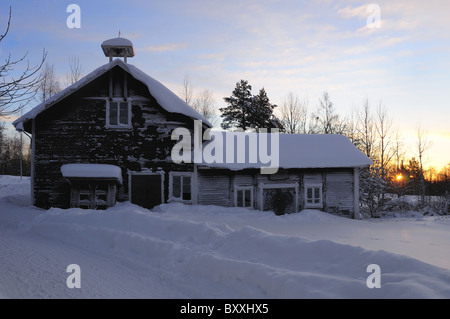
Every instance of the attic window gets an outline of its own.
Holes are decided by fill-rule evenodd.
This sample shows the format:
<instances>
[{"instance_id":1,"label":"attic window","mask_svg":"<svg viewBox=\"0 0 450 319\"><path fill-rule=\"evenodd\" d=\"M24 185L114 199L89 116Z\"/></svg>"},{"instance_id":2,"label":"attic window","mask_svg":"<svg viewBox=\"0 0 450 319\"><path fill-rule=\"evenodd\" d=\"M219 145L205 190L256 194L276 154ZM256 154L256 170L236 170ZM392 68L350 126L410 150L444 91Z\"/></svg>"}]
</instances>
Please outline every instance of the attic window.
<instances>
[{"instance_id":1,"label":"attic window","mask_svg":"<svg viewBox=\"0 0 450 319\"><path fill-rule=\"evenodd\" d=\"M131 128L131 105L130 101L125 101L121 99L119 100L113 100L111 101L107 100L106 115L106 127L111 128Z\"/></svg>"}]
</instances>

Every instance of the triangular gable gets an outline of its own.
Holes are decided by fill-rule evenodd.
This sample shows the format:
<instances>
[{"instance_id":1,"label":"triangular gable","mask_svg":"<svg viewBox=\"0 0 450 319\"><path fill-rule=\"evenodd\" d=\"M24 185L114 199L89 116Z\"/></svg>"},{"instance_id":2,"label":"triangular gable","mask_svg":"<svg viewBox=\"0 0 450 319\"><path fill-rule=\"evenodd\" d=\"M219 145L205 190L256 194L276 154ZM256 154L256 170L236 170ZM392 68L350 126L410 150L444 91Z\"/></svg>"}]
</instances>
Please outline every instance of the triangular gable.
<instances>
[{"instance_id":1,"label":"triangular gable","mask_svg":"<svg viewBox=\"0 0 450 319\"><path fill-rule=\"evenodd\" d=\"M34 118L41 113L84 87L110 70L116 66L119 66L137 80L146 85L150 93L162 108L171 113L176 113L184 115L196 120L201 120L206 126L213 127L207 119L192 108L176 95L161 83L149 76L133 65L127 64L120 59L116 59L111 62L100 67L90 73L77 82L63 90L37 106L19 118L12 123L18 130L23 129L23 124Z\"/></svg>"}]
</instances>

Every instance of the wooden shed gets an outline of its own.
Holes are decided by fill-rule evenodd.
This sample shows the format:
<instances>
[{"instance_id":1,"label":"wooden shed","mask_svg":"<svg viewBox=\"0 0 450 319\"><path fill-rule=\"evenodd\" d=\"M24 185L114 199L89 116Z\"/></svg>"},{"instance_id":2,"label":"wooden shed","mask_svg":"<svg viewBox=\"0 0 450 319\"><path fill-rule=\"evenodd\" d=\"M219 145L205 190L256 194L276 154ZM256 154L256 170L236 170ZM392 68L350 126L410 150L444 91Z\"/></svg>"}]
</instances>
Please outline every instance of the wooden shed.
<instances>
[{"instance_id":1,"label":"wooden shed","mask_svg":"<svg viewBox=\"0 0 450 319\"><path fill-rule=\"evenodd\" d=\"M235 160L230 163L205 163L199 164L196 170L196 178L199 190L198 203L226 206L236 206L262 210L273 210L280 213L291 213L306 209L318 209L354 217L359 217L359 169L371 165L372 161L357 149L346 137L341 135L279 134L277 140L277 148L273 148L274 140L269 143L270 152L277 152L276 163L270 163L278 169L272 174L262 174L261 168L269 164L261 162L260 158L252 161L251 154L257 154L261 155L260 142L261 135L256 133L239 133L221 132L223 140L238 138L248 141L244 147L235 147L233 154ZM223 147L224 159L231 148ZM243 157L240 161L237 156Z\"/></svg>"}]
</instances>

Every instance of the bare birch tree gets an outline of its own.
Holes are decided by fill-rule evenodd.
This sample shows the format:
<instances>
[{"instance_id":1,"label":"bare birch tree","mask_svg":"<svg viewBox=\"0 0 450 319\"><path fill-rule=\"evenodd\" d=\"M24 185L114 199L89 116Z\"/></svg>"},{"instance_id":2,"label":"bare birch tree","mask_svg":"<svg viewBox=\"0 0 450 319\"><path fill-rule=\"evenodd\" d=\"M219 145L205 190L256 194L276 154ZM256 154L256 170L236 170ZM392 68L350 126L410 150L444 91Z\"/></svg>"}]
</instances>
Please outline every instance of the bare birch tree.
<instances>
[{"instance_id":1,"label":"bare birch tree","mask_svg":"<svg viewBox=\"0 0 450 319\"><path fill-rule=\"evenodd\" d=\"M190 78L191 77L187 74L184 76L182 89L179 94L183 101L185 101L189 106L193 102L192 97L193 99L193 90Z\"/></svg>"},{"instance_id":2,"label":"bare birch tree","mask_svg":"<svg viewBox=\"0 0 450 319\"><path fill-rule=\"evenodd\" d=\"M83 72L81 64L78 57L74 56L69 57L69 63L70 71L66 76L66 84L65 82L66 87L67 87L77 82L82 78L83 74Z\"/></svg>"},{"instance_id":3,"label":"bare birch tree","mask_svg":"<svg viewBox=\"0 0 450 319\"><path fill-rule=\"evenodd\" d=\"M307 102L301 103L298 97L291 91L286 97L280 109L281 115L281 121L283 125L285 132L291 134L305 134L307 129L306 130L307 114Z\"/></svg>"},{"instance_id":4,"label":"bare birch tree","mask_svg":"<svg viewBox=\"0 0 450 319\"><path fill-rule=\"evenodd\" d=\"M43 69L41 74L42 80L39 87L40 96L41 102L45 101L60 91L61 91L61 87L59 82L56 77L53 64L51 66L47 63L46 63Z\"/></svg>"},{"instance_id":5,"label":"bare birch tree","mask_svg":"<svg viewBox=\"0 0 450 319\"><path fill-rule=\"evenodd\" d=\"M312 115L312 129L310 126L311 133L330 134L344 134L347 126L345 120L341 120L338 114L335 112L334 105L331 101L328 92L324 92L323 96L319 101L319 106L316 113Z\"/></svg>"},{"instance_id":6,"label":"bare birch tree","mask_svg":"<svg viewBox=\"0 0 450 319\"><path fill-rule=\"evenodd\" d=\"M377 119L375 127L377 135L378 143L378 161L380 169L381 179L385 181L387 180L389 165L394 155L391 146L392 141L391 137L392 121L388 117L386 108L383 105L381 101L377 110L376 119ZM382 202L385 198L385 194L383 191L382 196Z\"/></svg>"},{"instance_id":7,"label":"bare birch tree","mask_svg":"<svg viewBox=\"0 0 450 319\"><path fill-rule=\"evenodd\" d=\"M355 145L358 148L360 148L360 143L361 145L360 139L360 135L358 131L358 111L354 106L353 108L352 106L350 115L347 120L347 128L345 134L350 140L354 146Z\"/></svg>"},{"instance_id":8,"label":"bare birch tree","mask_svg":"<svg viewBox=\"0 0 450 319\"><path fill-rule=\"evenodd\" d=\"M376 113L377 121L375 126L377 134L378 141L379 161L381 172L381 176L383 180L386 180L386 175L387 177L389 163L390 163L394 154L391 148L392 138L391 140L392 121L388 117L386 108L383 105L381 101Z\"/></svg>"},{"instance_id":9,"label":"bare birch tree","mask_svg":"<svg viewBox=\"0 0 450 319\"><path fill-rule=\"evenodd\" d=\"M0 169L2 166L2 164L4 160L3 155L3 149L5 140L5 136L4 132L5 128L5 124L4 122L0 122ZM0 175L3 175L3 171L1 169L0 171Z\"/></svg>"},{"instance_id":10,"label":"bare birch tree","mask_svg":"<svg viewBox=\"0 0 450 319\"><path fill-rule=\"evenodd\" d=\"M360 147L364 154L371 159L375 159L375 142L376 138L375 136L376 132L375 125L370 109L369 101L366 99L361 110L358 115L358 124L357 128L360 138Z\"/></svg>"},{"instance_id":11,"label":"bare birch tree","mask_svg":"<svg viewBox=\"0 0 450 319\"><path fill-rule=\"evenodd\" d=\"M425 153L431 148L432 144L428 139L427 132L423 130L422 126L418 126L417 131L417 136L416 149L417 155L419 159L420 177L420 190L421 204L423 205L425 202L425 191L424 170L423 165Z\"/></svg>"},{"instance_id":12,"label":"bare birch tree","mask_svg":"<svg viewBox=\"0 0 450 319\"><path fill-rule=\"evenodd\" d=\"M8 116L21 110L27 103L35 98L41 78L39 71L43 65L47 54L44 49L41 61L35 66L31 66L29 61L26 60L27 54L18 59L13 59L10 53L0 67L0 116ZM8 20L5 32L0 35L0 42L4 41L10 29L12 12L11 7L10 7ZM15 69L20 69L22 70L14 74Z\"/></svg>"},{"instance_id":13,"label":"bare birch tree","mask_svg":"<svg viewBox=\"0 0 450 319\"><path fill-rule=\"evenodd\" d=\"M395 132L393 146L393 150L396 166L397 173L400 169L400 164L405 153L404 148L404 142L400 132L399 128L397 127Z\"/></svg>"},{"instance_id":14,"label":"bare birch tree","mask_svg":"<svg viewBox=\"0 0 450 319\"><path fill-rule=\"evenodd\" d=\"M215 102L214 100L212 91L206 89L201 92L201 94L193 101L192 106L196 111L202 115L214 126L217 124L217 120L218 120L215 113Z\"/></svg>"}]
</instances>

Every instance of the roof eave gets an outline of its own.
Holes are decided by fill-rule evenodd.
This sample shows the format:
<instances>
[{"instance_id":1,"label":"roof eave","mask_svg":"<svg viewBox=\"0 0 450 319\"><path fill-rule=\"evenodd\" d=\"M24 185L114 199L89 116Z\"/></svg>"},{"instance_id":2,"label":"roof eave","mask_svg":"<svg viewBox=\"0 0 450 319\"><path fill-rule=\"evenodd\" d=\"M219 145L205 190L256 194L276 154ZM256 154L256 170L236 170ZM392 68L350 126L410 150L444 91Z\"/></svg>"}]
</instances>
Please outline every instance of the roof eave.
<instances>
[{"instance_id":1,"label":"roof eave","mask_svg":"<svg viewBox=\"0 0 450 319\"><path fill-rule=\"evenodd\" d=\"M12 124L17 130L17 125L20 123L24 123L21 125L24 125L30 120L34 119L38 115L50 108L62 100L68 97L77 91L81 89L93 81L107 72L112 68L119 64L120 59L116 59L109 63L100 67L93 71L81 80L75 83L58 93L53 96L49 99L36 106L31 110L19 118L15 120ZM81 86L79 86L79 82L87 78L89 78ZM96 72L98 70L103 67L106 69L99 71L98 75Z\"/></svg>"},{"instance_id":2,"label":"roof eave","mask_svg":"<svg viewBox=\"0 0 450 319\"><path fill-rule=\"evenodd\" d=\"M62 100L68 97L77 91L81 89L116 66L120 66L123 70L129 73L134 77L128 65L120 59L116 59L102 66L101 66L84 77L84 78L63 90L46 101L38 105L28 112L16 120L12 123L16 130L19 124L22 123L21 126L23 126L29 121L33 119L37 116ZM213 125L203 117L202 120L204 127L212 129ZM181 112L174 112L174 113L190 117L191 119L196 119L192 117ZM86 81L80 86L80 81ZM163 108L165 107L161 105ZM152 94L151 92L148 93Z\"/></svg>"}]
</instances>

